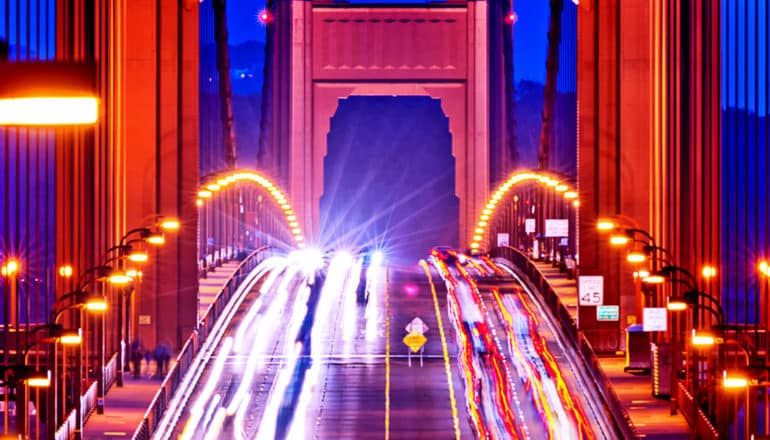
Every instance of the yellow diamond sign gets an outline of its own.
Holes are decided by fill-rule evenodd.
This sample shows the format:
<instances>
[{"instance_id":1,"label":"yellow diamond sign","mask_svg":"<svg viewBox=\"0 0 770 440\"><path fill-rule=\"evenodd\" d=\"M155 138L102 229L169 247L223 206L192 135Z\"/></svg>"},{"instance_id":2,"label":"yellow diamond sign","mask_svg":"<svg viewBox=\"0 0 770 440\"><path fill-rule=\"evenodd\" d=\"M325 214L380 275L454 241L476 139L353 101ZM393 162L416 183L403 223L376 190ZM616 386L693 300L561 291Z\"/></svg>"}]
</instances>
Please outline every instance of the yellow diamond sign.
<instances>
[{"instance_id":1,"label":"yellow diamond sign","mask_svg":"<svg viewBox=\"0 0 770 440\"><path fill-rule=\"evenodd\" d=\"M424 335L420 333L412 332L405 336L403 339L404 344L408 346L413 352L417 353L427 341L427 339Z\"/></svg>"}]
</instances>

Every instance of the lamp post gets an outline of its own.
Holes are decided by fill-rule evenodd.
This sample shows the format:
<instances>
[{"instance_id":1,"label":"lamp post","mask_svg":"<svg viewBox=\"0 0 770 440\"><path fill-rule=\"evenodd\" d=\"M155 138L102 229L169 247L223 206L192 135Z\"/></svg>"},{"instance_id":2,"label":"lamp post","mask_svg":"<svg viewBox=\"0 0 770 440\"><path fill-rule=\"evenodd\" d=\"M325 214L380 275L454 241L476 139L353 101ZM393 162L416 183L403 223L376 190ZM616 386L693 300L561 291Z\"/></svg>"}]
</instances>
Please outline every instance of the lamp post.
<instances>
[{"instance_id":1,"label":"lamp post","mask_svg":"<svg viewBox=\"0 0 770 440\"><path fill-rule=\"evenodd\" d=\"M51 309L49 320L50 325L59 326L59 320L65 312L73 310L86 310L93 313L102 312L107 309L107 303L103 297L93 296L84 290L84 285L83 288L66 294L60 297ZM56 348L56 341L53 341L50 347L50 353L48 357L49 368L53 376L51 398L48 399L48 433L54 433L58 425L57 421L59 410L56 399L56 391L59 387L58 376L58 364ZM80 374L82 367L82 351L76 358L76 371L73 393L77 398L76 405L76 435L82 428L82 416L79 401L82 385ZM61 411L66 411L66 369L66 359L62 366L62 380L61 384L62 402ZM78 312L75 325L80 326L82 320ZM101 267L91 268L96 269L103 275L107 268ZM69 299L74 300L69 304L64 305ZM92 269L85 273L94 273Z\"/></svg>"},{"instance_id":2,"label":"lamp post","mask_svg":"<svg viewBox=\"0 0 770 440\"><path fill-rule=\"evenodd\" d=\"M17 276L20 270L20 264L18 260L14 259L8 259L0 268L0 276L7 280L9 287L9 294L6 302L7 306L6 324L4 330L6 346L4 350L4 366L9 366L8 342L9 328L13 327L16 332L17 336L19 335L17 321ZM8 412L9 402L8 371L4 370L3 375L4 397L4 408L7 408L4 412L4 433L8 433L9 425L9 410ZM19 341L17 340L17 346Z\"/></svg>"},{"instance_id":3,"label":"lamp post","mask_svg":"<svg viewBox=\"0 0 770 440\"><path fill-rule=\"evenodd\" d=\"M82 340L80 333L80 329L70 330L66 330L59 324L54 322L50 322L34 328L29 336L33 336L37 333L44 330L48 331L47 337L28 342L21 352L20 358L22 361L21 365L28 366L28 355L30 350L35 346L42 343L49 342L54 350L49 355L49 357L56 357L55 347L57 342L69 345L79 345ZM26 438L28 426L28 417L27 410L29 398L26 385L17 389L17 432L22 435L22 438ZM53 391L49 393L49 401L56 400L56 389L54 384ZM49 384L45 385L47 388L51 383L56 384L54 369L54 381L50 380L52 370L48 369ZM49 414L49 420L53 415Z\"/></svg>"},{"instance_id":4,"label":"lamp post","mask_svg":"<svg viewBox=\"0 0 770 440\"><path fill-rule=\"evenodd\" d=\"M125 260L141 264L147 262L149 258L146 249L139 250L131 246L134 244L143 243L154 246L162 246L165 242L164 232L177 232L180 228L180 222L174 218L166 217L159 215L151 215L155 218L153 224L132 229L125 233L119 240L119 244L107 250L106 254L118 250L118 268L121 276L110 277L111 284L119 287L117 300L118 354L118 362L116 374L116 385L121 388L124 383L124 373L128 368L126 349L131 339L131 325L135 311L131 307L130 294L133 290L129 285L134 281L134 277L128 276ZM128 239L133 235L140 235L138 239ZM141 273L135 270L136 275Z\"/></svg>"},{"instance_id":5,"label":"lamp post","mask_svg":"<svg viewBox=\"0 0 770 440\"><path fill-rule=\"evenodd\" d=\"M17 418L16 435L9 435L7 427L2 438L27 438L26 431L26 406L28 405L27 396L27 387L37 388L50 386L50 371L44 372L33 370L28 366L17 362L18 363L1 366L4 380L3 386L7 389L15 389L17 402L16 403Z\"/></svg>"}]
</instances>

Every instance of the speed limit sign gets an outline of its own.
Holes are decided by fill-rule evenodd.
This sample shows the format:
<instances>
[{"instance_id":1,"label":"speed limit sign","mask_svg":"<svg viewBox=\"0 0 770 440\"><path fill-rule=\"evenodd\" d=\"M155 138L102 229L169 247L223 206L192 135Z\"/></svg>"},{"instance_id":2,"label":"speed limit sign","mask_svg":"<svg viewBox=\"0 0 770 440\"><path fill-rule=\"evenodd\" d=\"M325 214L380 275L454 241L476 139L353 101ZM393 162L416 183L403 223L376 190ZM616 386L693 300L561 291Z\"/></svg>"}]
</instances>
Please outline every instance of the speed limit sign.
<instances>
[{"instance_id":1,"label":"speed limit sign","mask_svg":"<svg viewBox=\"0 0 770 440\"><path fill-rule=\"evenodd\" d=\"M603 304L603 276L579 276L578 288L579 304L581 306L597 306Z\"/></svg>"}]
</instances>

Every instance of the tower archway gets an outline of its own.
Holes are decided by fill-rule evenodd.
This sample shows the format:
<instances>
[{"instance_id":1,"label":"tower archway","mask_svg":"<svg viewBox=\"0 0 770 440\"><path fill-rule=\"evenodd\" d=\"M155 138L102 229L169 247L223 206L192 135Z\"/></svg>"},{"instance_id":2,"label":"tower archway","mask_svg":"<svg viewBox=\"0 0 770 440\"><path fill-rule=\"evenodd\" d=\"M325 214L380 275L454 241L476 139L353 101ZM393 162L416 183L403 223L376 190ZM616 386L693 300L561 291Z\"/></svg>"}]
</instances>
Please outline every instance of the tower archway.
<instances>
[{"instance_id":1,"label":"tower archway","mask_svg":"<svg viewBox=\"0 0 770 440\"><path fill-rule=\"evenodd\" d=\"M289 93L290 97L289 126L288 185L300 217L306 220L305 230L311 239L319 237L320 201L324 191L324 159L327 155L330 121L337 110L339 100L352 96L426 96L439 100L443 111L449 120L452 154L455 160L455 194L459 201L459 237L461 244L470 242L473 224L486 200L489 186L489 130L488 13L486 1L454 1L430 6L366 7L322 1L293 0L291 4L292 32Z\"/></svg>"}]
</instances>

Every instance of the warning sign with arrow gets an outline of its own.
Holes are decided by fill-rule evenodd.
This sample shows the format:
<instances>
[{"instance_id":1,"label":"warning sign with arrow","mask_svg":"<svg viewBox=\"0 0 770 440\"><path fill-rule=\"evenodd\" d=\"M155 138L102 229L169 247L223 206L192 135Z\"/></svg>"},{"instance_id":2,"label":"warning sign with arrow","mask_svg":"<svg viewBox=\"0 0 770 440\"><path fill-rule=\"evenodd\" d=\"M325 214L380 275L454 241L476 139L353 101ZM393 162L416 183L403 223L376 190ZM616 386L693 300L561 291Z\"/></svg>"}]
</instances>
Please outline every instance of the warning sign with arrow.
<instances>
[{"instance_id":1,"label":"warning sign with arrow","mask_svg":"<svg viewBox=\"0 0 770 440\"><path fill-rule=\"evenodd\" d=\"M415 353L419 351L427 341L427 338L423 334L415 332L411 332L403 338L403 343L407 346Z\"/></svg>"}]
</instances>

